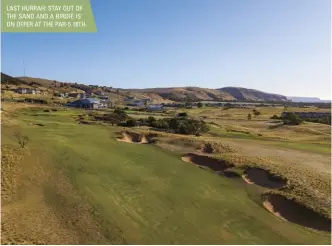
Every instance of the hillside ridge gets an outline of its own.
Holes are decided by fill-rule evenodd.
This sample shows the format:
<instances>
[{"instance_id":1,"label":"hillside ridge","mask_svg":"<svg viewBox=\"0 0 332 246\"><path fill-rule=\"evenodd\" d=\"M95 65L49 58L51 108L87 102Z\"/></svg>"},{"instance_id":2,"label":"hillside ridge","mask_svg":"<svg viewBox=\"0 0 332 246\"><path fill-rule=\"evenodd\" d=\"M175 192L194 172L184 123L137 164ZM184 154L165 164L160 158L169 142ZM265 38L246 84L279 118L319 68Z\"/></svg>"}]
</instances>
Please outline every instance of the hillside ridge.
<instances>
[{"instance_id":1,"label":"hillside ridge","mask_svg":"<svg viewBox=\"0 0 332 246\"><path fill-rule=\"evenodd\" d=\"M114 88L107 86L88 85L84 84L69 82L64 82L48 79L29 77L12 77L2 73L1 76L1 80L7 83L18 85L20 84L25 85L32 83L40 85L42 87L48 88L53 86L55 90L61 90L64 85L68 90L72 89L75 90L79 89L88 92L104 91L104 92L112 97L116 97L122 100L129 97L140 99L150 98L160 103L165 102L207 101L287 101L287 96L264 92L257 90L240 87L225 87L217 89L203 88L195 86L175 87L162 87L138 89L130 89Z\"/></svg>"}]
</instances>

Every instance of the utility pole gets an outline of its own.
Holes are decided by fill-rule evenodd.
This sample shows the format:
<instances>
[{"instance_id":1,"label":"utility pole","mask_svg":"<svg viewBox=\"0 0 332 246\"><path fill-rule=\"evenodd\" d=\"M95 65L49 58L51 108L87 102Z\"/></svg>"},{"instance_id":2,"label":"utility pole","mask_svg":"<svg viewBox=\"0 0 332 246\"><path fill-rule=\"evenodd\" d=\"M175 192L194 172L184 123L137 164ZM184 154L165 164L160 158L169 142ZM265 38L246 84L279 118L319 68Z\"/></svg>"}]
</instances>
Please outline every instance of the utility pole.
<instances>
[{"instance_id":1,"label":"utility pole","mask_svg":"<svg viewBox=\"0 0 332 246\"><path fill-rule=\"evenodd\" d=\"M24 76L25 78L26 75L26 70L25 66L24 59L22 60L23 64Z\"/></svg>"}]
</instances>

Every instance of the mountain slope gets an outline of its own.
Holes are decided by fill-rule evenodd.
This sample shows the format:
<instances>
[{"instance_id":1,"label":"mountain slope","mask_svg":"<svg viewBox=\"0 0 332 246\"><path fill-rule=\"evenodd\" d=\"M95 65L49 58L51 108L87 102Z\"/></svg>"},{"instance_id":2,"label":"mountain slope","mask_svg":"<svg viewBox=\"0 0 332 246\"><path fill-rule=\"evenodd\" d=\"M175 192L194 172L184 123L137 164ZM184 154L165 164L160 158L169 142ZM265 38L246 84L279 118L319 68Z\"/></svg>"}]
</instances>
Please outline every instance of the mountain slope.
<instances>
[{"instance_id":1,"label":"mountain slope","mask_svg":"<svg viewBox=\"0 0 332 246\"><path fill-rule=\"evenodd\" d=\"M183 87L161 88L131 89L125 89L100 86L91 86L83 84L56 81L48 79L25 77L19 77L18 80L28 84L34 82L34 83L46 88L52 88L58 91L67 91L65 92L81 90L88 92L93 92L104 91L106 95L116 98L121 101L128 97L132 97L140 99L150 98L159 103L166 102L164 103L175 101L179 102L192 101L214 101L233 100L244 101L242 100L251 101L286 101L287 99L285 96L262 92L257 90L235 87L226 87L218 89L213 89L194 87Z\"/></svg>"},{"instance_id":2,"label":"mountain slope","mask_svg":"<svg viewBox=\"0 0 332 246\"><path fill-rule=\"evenodd\" d=\"M1 73L1 83L5 84L18 85L27 85L28 83L22 80L21 80L18 78L13 77L3 73Z\"/></svg>"},{"instance_id":3,"label":"mountain slope","mask_svg":"<svg viewBox=\"0 0 332 246\"><path fill-rule=\"evenodd\" d=\"M218 90L229 93L231 95L237 100L241 101L245 100L254 101L287 101L287 99L285 96L276 94L268 93L252 89L243 88L239 87L226 87L218 89Z\"/></svg>"},{"instance_id":4,"label":"mountain slope","mask_svg":"<svg viewBox=\"0 0 332 246\"><path fill-rule=\"evenodd\" d=\"M197 87L177 87L173 88L159 88L139 89L135 89L129 90L127 91L146 93L153 93L159 95L159 96L169 100L176 101L188 101L186 100L194 101L207 100L205 101L216 100L234 100L234 97L228 93L223 91L219 91L214 89L201 88Z\"/></svg>"},{"instance_id":5,"label":"mountain slope","mask_svg":"<svg viewBox=\"0 0 332 246\"><path fill-rule=\"evenodd\" d=\"M294 102L321 102L323 101L319 98L313 97L286 97L290 100Z\"/></svg>"}]
</instances>

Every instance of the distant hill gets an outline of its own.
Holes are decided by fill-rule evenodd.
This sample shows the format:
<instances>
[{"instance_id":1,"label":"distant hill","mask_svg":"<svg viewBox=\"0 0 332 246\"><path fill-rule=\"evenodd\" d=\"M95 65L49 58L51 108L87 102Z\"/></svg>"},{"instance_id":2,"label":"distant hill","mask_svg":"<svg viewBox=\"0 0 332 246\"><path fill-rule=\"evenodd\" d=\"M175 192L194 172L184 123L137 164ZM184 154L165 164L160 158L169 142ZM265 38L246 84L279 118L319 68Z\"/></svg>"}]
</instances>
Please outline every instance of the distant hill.
<instances>
[{"instance_id":1,"label":"distant hill","mask_svg":"<svg viewBox=\"0 0 332 246\"><path fill-rule=\"evenodd\" d=\"M224 88L217 89L219 90L228 93L232 96L237 100L241 101L245 100L254 101L287 101L287 97L281 95L269 93L264 92L252 89L243 88L239 87L224 87Z\"/></svg>"},{"instance_id":2,"label":"distant hill","mask_svg":"<svg viewBox=\"0 0 332 246\"><path fill-rule=\"evenodd\" d=\"M329 102L329 100L321 100L320 98L314 97L287 97L289 101L290 100L294 102Z\"/></svg>"},{"instance_id":3,"label":"distant hill","mask_svg":"<svg viewBox=\"0 0 332 246\"><path fill-rule=\"evenodd\" d=\"M40 78L24 77L13 78L7 75L2 75L2 77L16 80L18 82L22 83L40 85L41 87L50 88L55 91L79 91L92 92L94 93L102 91L109 96L117 101L123 101L124 99L129 97L139 99L151 98L157 103L196 101L227 101L231 100L246 101L286 101L287 99L285 96L263 92L257 90L235 87L226 87L218 89L212 89L196 87L183 87L161 88L131 89L114 88L107 86L100 86L58 81L54 80Z\"/></svg>"},{"instance_id":4,"label":"distant hill","mask_svg":"<svg viewBox=\"0 0 332 246\"><path fill-rule=\"evenodd\" d=\"M54 80L52 80L39 78L25 77L16 77L19 79L29 83L30 82L34 82L46 88L51 86L54 82L58 82ZM61 83L63 83L62 81Z\"/></svg>"},{"instance_id":5,"label":"distant hill","mask_svg":"<svg viewBox=\"0 0 332 246\"><path fill-rule=\"evenodd\" d=\"M3 73L1 73L1 83L3 84L18 85L16 86L21 85L27 85L28 83L22 80L21 80L18 78L13 77Z\"/></svg>"},{"instance_id":6,"label":"distant hill","mask_svg":"<svg viewBox=\"0 0 332 246\"><path fill-rule=\"evenodd\" d=\"M198 101L205 100L203 101L228 100L234 100L233 96L226 92L220 91L213 89L202 88L196 87L177 87L173 88L159 88L137 89L127 90L133 92L146 93L144 94L152 93L169 100L176 101Z\"/></svg>"}]
</instances>

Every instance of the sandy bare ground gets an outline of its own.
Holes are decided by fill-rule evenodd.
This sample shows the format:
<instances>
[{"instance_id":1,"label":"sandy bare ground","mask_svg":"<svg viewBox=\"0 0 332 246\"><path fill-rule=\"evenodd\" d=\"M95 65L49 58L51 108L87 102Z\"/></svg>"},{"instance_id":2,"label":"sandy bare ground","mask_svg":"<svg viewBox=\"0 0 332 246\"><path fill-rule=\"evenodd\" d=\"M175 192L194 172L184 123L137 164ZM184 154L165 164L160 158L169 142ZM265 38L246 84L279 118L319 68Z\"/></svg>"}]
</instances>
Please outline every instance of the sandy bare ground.
<instances>
[{"instance_id":1,"label":"sandy bare ground","mask_svg":"<svg viewBox=\"0 0 332 246\"><path fill-rule=\"evenodd\" d=\"M125 143L142 144L147 144L149 143L148 139L144 136L140 137L141 136L133 136L130 134L126 133L122 133L123 137L121 138L117 138L116 137L117 141L127 142Z\"/></svg>"},{"instance_id":2,"label":"sandy bare ground","mask_svg":"<svg viewBox=\"0 0 332 246\"><path fill-rule=\"evenodd\" d=\"M249 184L254 184L254 182L253 182L249 179L247 175L246 176L245 174L241 176L244 181Z\"/></svg>"},{"instance_id":3,"label":"sandy bare ground","mask_svg":"<svg viewBox=\"0 0 332 246\"><path fill-rule=\"evenodd\" d=\"M274 211L274 207L273 206L270 202L266 201L264 201L263 204L264 207L269 211L281 219L285 221L288 221L284 218L283 218L279 212Z\"/></svg>"}]
</instances>

